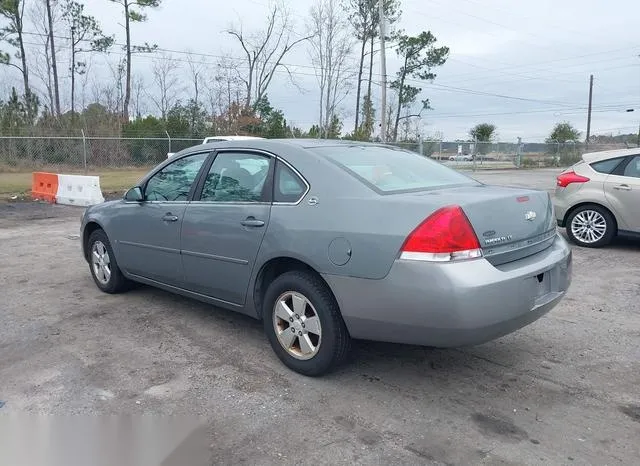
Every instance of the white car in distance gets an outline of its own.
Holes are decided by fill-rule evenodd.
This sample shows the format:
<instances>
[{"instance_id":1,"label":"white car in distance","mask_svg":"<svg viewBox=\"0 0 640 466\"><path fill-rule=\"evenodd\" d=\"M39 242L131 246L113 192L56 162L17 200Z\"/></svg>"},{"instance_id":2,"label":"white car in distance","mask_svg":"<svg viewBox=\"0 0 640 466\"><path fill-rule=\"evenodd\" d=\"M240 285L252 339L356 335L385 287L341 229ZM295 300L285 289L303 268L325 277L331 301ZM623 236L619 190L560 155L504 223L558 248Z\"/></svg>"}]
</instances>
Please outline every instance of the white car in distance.
<instances>
[{"instance_id":1,"label":"white car in distance","mask_svg":"<svg viewBox=\"0 0 640 466\"><path fill-rule=\"evenodd\" d=\"M223 141L243 140L247 140L264 139L264 138L252 136L245 136L232 135L228 136L217 136L207 137L203 139L202 144L206 144L214 142ZM167 158L169 158L175 154L175 152L171 152L167 154Z\"/></svg>"}]
</instances>

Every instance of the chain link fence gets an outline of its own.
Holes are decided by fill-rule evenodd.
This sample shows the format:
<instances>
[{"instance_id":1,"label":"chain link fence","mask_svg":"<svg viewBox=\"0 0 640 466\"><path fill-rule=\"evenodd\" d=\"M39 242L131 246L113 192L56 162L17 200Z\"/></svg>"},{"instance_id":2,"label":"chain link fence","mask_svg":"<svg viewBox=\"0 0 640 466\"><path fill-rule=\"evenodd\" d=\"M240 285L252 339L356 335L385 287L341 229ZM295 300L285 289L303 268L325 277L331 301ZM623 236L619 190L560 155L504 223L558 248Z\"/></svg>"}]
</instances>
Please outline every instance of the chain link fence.
<instances>
[{"instance_id":1,"label":"chain link fence","mask_svg":"<svg viewBox=\"0 0 640 466\"><path fill-rule=\"evenodd\" d=\"M391 145L419 153L453 167L463 169L487 169L568 167L579 161L584 153L628 148L627 144L621 143L599 144L590 143L587 147L585 143L537 143L515 142L468 142L429 140L405 143L388 143Z\"/></svg>"},{"instance_id":2,"label":"chain link fence","mask_svg":"<svg viewBox=\"0 0 640 466\"><path fill-rule=\"evenodd\" d=\"M125 169L131 167L149 168L166 159L168 154L202 143L200 139L94 137L0 137L0 172L23 172L41 170L79 172L100 171L104 169ZM429 140L388 144L418 153L454 167L464 169L534 168L549 167L567 167L580 160L581 154L587 151L598 151L625 148L625 144L591 144L587 147L581 143L539 143L495 142L483 143Z\"/></svg>"},{"instance_id":3,"label":"chain link fence","mask_svg":"<svg viewBox=\"0 0 640 466\"><path fill-rule=\"evenodd\" d=\"M0 137L0 172L43 170L93 171L105 168L114 169L124 169L130 167L151 167L166 159L169 153L178 151L202 143L201 139L136 138L96 137Z\"/></svg>"}]
</instances>

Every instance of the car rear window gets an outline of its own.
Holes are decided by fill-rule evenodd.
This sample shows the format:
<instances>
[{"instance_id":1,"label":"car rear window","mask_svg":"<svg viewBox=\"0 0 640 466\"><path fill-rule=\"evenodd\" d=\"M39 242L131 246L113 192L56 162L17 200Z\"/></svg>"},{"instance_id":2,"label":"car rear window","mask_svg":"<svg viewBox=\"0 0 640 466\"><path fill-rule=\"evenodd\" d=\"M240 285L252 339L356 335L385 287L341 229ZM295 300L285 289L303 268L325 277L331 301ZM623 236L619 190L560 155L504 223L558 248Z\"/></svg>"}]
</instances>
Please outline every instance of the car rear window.
<instances>
[{"instance_id":1,"label":"car rear window","mask_svg":"<svg viewBox=\"0 0 640 466\"><path fill-rule=\"evenodd\" d=\"M477 182L443 165L418 154L401 149L373 146L345 146L327 146L310 148L309 150L327 158L354 176L369 187L382 194L426 190L448 186L476 184Z\"/></svg>"},{"instance_id":2,"label":"car rear window","mask_svg":"<svg viewBox=\"0 0 640 466\"><path fill-rule=\"evenodd\" d=\"M625 157L620 157L618 158L610 159L597 162L591 164L591 166L595 171L606 174L611 174L622 161Z\"/></svg>"}]
</instances>

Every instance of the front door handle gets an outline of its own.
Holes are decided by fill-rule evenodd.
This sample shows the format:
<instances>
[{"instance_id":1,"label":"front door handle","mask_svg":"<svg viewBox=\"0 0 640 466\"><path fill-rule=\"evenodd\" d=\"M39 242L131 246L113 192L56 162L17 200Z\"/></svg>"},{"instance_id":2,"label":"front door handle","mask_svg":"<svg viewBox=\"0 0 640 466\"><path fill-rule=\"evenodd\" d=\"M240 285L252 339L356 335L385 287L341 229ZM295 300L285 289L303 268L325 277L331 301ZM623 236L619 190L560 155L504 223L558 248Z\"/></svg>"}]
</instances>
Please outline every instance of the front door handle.
<instances>
[{"instance_id":1,"label":"front door handle","mask_svg":"<svg viewBox=\"0 0 640 466\"><path fill-rule=\"evenodd\" d=\"M178 221L178 216L174 215L169 212L162 217L162 220L165 222L174 222Z\"/></svg>"},{"instance_id":2,"label":"front door handle","mask_svg":"<svg viewBox=\"0 0 640 466\"><path fill-rule=\"evenodd\" d=\"M253 217L249 217L241 222L242 226L250 227L261 227L265 225L265 222L261 220L256 219Z\"/></svg>"},{"instance_id":3,"label":"front door handle","mask_svg":"<svg viewBox=\"0 0 640 466\"><path fill-rule=\"evenodd\" d=\"M617 190L630 191L633 189L629 186L625 184L621 184L623 185L618 185L613 187L613 189Z\"/></svg>"}]
</instances>

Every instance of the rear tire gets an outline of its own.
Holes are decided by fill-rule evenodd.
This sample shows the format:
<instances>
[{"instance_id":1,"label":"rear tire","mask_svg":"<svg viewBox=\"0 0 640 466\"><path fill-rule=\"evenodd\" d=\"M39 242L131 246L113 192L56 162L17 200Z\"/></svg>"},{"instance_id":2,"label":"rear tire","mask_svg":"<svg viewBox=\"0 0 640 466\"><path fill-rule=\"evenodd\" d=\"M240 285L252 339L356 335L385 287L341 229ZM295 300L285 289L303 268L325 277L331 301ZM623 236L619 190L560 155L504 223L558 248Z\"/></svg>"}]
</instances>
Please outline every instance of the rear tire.
<instances>
[{"instance_id":1,"label":"rear tire","mask_svg":"<svg viewBox=\"0 0 640 466\"><path fill-rule=\"evenodd\" d=\"M571 242L582 247L595 248L602 247L610 244L613 239L616 235L616 226L615 219L607 210L600 206L594 204L581 206L571 212L567 219L566 226L567 235Z\"/></svg>"},{"instance_id":2,"label":"rear tire","mask_svg":"<svg viewBox=\"0 0 640 466\"><path fill-rule=\"evenodd\" d=\"M100 290L106 293L114 294L122 292L128 289L129 285L129 281L125 278L118 266L115 255L105 232L101 229L97 229L90 235L87 246L89 267L94 281Z\"/></svg>"},{"instance_id":3,"label":"rear tire","mask_svg":"<svg viewBox=\"0 0 640 466\"><path fill-rule=\"evenodd\" d=\"M278 276L269 286L265 295L263 307L263 320L265 332L274 351L280 360L288 367L294 371L307 376L318 376L328 373L343 362L350 350L350 337L335 299L326 284L316 276L306 271L291 271Z\"/></svg>"}]
</instances>

